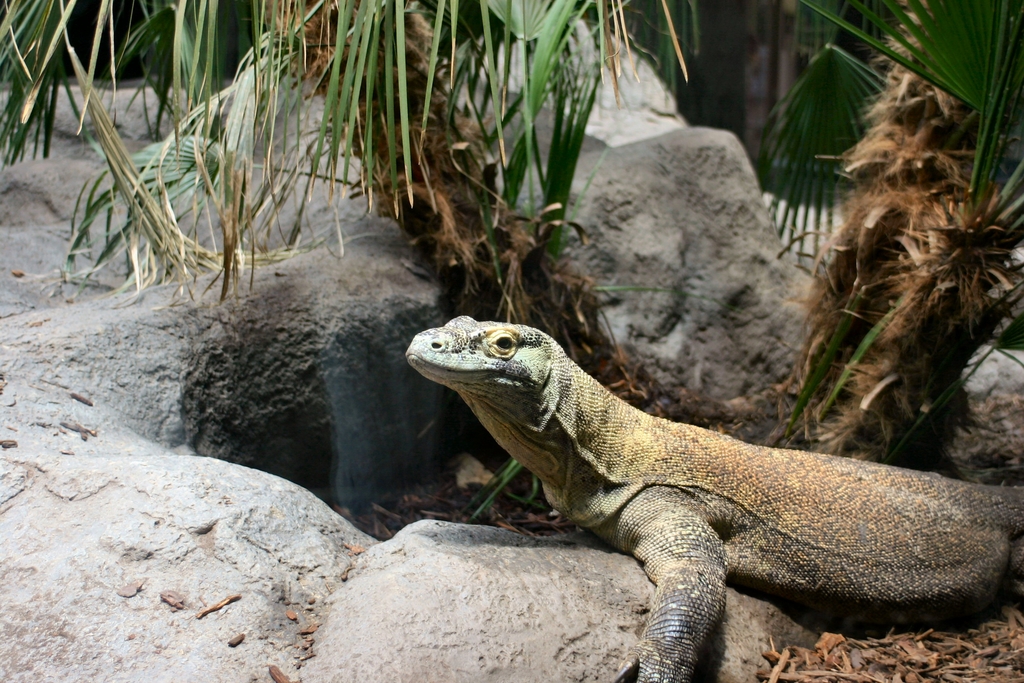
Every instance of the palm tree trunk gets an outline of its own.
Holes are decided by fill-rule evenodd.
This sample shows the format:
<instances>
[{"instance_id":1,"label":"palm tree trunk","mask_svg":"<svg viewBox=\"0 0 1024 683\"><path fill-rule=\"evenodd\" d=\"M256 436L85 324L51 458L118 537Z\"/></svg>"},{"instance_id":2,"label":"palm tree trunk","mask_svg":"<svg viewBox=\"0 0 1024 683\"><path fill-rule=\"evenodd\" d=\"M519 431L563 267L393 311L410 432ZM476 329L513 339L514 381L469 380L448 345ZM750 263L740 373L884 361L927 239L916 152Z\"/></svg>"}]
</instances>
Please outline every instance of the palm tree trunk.
<instances>
[{"instance_id":1,"label":"palm tree trunk","mask_svg":"<svg viewBox=\"0 0 1024 683\"><path fill-rule=\"evenodd\" d=\"M885 91L869 114L870 130L848 156L845 164L854 181L854 190L844 204L845 223L832 237L810 304L808 337L797 372L807 378L846 315L853 314L852 324L814 401L805 412L807 431L830 453L874 460L887 460L901 440L899 464L932 470L945 464L943 446L968 416L964 393L959 390L937 419L926 419L915 430L914 426L945 389L957 380L981 343L987 340L1006 312L1006 304L998 299L999 289L1018 279L1009 266L1009 248L996 228L989 227L962 209L969 182L976 123L968 107L898 66L889 72ZM828 415L819 414L842 371L871 328L891 312L889 320L855 368Z\"/></svg>"}]
</instances>

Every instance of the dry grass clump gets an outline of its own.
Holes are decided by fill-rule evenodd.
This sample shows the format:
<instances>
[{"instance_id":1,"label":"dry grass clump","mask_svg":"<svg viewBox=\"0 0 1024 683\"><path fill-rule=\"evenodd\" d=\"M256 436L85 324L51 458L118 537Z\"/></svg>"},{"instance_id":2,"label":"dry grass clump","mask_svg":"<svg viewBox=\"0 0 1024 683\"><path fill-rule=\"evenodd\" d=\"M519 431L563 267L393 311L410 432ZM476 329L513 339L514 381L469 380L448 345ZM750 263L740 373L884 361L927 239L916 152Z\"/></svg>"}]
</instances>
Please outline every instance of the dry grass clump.
<instances>
[{"instance_id":1,"label":"dry grass clump","mask_svg":"<svg viewBox=\"0 0 1024 683\"><path fill-rule=\"evenodd\" d=\"M407 88L409 105L410 150L403 149L398 120L390 136L397 148L397 175L392 177L388 152L389 136L386 124L375 127L370 149L360 128L353 137L353 154L363 161L363 190L381 213L397 220L414 245L428 258L453 303L453 312L485 319L500 318L540 327L562 341L584 364L595 348L608 344L597 323L597 299L590 280L576 273L566 261L549 259L546 250L551 225L521 217L503 202L496 187L497 165L489 156L478 123L456 112L449 114L448 76L444 61L434 77L430 101L426 97L432 29L421 16L407 13L405 19ZM306 68L308 77L319 83L333 56L333 9L327 8L307 24ZM372 115L379 117L388 105L383 81L390 76L382 71L369 106ZM365 121L367 105L363 91L358 120ZM411 178L405 172L405 154L410 154ZM428 108L427 125L422 126L424 108ZM382 46L377 64L385 64ZM398 111L397 95L392 105Z\"/></svg>"},{"instance_id":2,"label":"dry grass clump","mask_svg":"<svg viewBox=\"0 0 1024 683\"><path fill-rule=\"evenodd\" d=\"M988 220L987 202L979 202L975 211L965 209L976 128L970 108L900 67L891 69L882 96L869 113L870 130L845 159L856 188L844 204L845 222L828 244L828 257L809 304L809 334L797 371L807 377L847 311L854 312L853 323L815 401L805 414L823 448L833 453L881 461L942 390L956 380L980 343L987 339L1009 309L997 299L1020 278L1009 257L1015 240ZM901 464L919 467L936 467L943 442L967 416L963 393L952 401L942 425L917 433ZM892 317L854 370L831 414L818 414L864 334L892 310Z\"/></svg>"},{"instance_id":3,"label":"dry grass clump","mask_svg":"<svg viewBox=\"0 0 1024 683\"><path fill-rule=\"evenodd\" d=\"M773 669L758 671L758 679L770 682L838 683L843 682L872 683L1024 683L1024 615L1015 607L1003 607L1003 619L988 622L965 633L941 632L930 629L917 633L889 634L883 638L848 639L839 634L824 633L813 649L790 647L763 653Z\"/></svg>"}]
</instances>

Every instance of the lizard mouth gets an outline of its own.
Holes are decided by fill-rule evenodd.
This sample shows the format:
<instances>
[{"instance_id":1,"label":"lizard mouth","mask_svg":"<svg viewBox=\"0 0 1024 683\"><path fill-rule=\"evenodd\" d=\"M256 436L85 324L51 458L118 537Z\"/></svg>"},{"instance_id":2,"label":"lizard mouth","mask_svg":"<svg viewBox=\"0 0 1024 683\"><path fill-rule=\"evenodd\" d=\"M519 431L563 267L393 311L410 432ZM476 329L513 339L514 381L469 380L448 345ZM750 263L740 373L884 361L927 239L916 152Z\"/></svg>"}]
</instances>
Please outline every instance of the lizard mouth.
<instances>
[{"instance_id":1,"label":"lizard mouth","mask_svg":"<svg viewBox=\"0 0 1024 683\"><path fill-rule=\"evenodd\" d=\"M418 351L411 349L405 353L408 363L421 374L431 380L442 383L464 381L471 378L474 373L470 371L454 369L427 359Z\"/></svg>"},{"instance_id":2,"label":"lizard mouth","mask_svg":"<svg viewBox=\"0 0 1024 683\"><path fill-rule=\"evenodd\" d=\"M495 376L493 370L478 368L456 368L429 358L429 352L410 347L406 354L407 361L415 370L428 379L456 389L468 388L468 386L483 383Z\"/></svg>"}]
</instances>

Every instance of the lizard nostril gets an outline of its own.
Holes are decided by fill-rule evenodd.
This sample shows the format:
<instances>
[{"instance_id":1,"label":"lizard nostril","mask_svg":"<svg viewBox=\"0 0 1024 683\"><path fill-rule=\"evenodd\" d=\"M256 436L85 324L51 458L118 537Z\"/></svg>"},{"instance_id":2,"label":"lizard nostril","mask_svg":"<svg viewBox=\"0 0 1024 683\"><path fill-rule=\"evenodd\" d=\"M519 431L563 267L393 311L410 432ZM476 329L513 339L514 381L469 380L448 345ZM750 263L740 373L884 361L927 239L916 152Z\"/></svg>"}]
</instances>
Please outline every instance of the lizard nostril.
<instances>
[{"instance_id":1,"label":"lizard nostril","mask_svg":"<svg viewBox=\"0 0 1024 683\"><path fill-rule=\"evenodd\" d=\"M434 350L441 350L444 346L443 342L438 341L435 341L431 342L431 348Z\"/></svg>"}]
</instances>

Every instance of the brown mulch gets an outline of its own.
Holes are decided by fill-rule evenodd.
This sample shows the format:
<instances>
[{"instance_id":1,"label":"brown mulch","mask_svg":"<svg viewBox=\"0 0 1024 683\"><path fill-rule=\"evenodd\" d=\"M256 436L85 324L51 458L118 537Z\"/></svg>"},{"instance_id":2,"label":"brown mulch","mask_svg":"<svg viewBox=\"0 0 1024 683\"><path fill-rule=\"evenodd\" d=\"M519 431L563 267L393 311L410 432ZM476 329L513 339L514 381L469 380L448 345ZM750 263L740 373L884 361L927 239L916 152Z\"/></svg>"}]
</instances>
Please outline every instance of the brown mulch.
<instances>
[{"instance_id":1,"label":"brown mulch","mask_svg":"<svg viewBox=\"0 0 1024 683\"><path fill-rule=\"evenodd\" d=\"M852 682L863 683L1024 683L1024 616L1015 606L1002 608L1003 619L988 622L962 633L936 631L931 629L917 633L890 633L883 638L855 639L832 633L823 633L814 649L788 647L779 652L774 650L762 654L774 668L757 672L758 679L770 683L785 682L828 683Z\"/></svg>"},{"instance_id":2,"label":"brown mulch","mask_svg":"<svg viewBox=\"0 0 1024 683\"><path fill-rule=\"evenodd\" d=\"M429 519L468 523L473 510L468 505L482 486L473 484L462 490L455 484L455 476L453 472L421 492L406 494L396 500L373 503L368 511L361 514L354 514L335 505L336 510L362 531L380 540L387 540L405 526L419 520ZM576 525L553 511L539 490L532 504L525 504L503 493L498 495L492 508L475 521L481 524L499 527L529 536L546 536L578 530ZM524 469L510 484L506 491L526 500L533 491L533 476Z\"/></svg>"}]
</instances>

